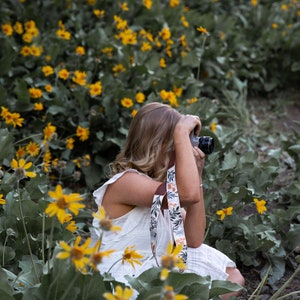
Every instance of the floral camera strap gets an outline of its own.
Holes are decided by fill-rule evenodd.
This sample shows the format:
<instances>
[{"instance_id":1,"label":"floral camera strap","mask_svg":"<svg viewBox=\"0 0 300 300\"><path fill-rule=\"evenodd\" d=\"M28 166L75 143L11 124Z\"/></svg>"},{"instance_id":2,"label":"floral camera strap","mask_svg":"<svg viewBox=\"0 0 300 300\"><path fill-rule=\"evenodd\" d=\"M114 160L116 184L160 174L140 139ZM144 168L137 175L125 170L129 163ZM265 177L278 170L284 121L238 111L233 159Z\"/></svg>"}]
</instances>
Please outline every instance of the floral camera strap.
<instances>
[{"instance_id":1,"label":"floral camera strap","mask_svg":"<svg viewBox=\"0 0 300 300\"><path fill-rule=\"evenodd\" d=\"M180 256L185 263L187 259L187 247L182 216L181 211L176 182L175 175L175 165L168 170L167 175L167 182L162 183L158 188L154 196L151 209L150 226L150 230L151 246L152 252L156 260L158 267L159 265L156 255L157 235L157 231L158 219L164 197L167 195L168 209L174 238L176 245L183 245Z\"/></svg>"}]
</instances>

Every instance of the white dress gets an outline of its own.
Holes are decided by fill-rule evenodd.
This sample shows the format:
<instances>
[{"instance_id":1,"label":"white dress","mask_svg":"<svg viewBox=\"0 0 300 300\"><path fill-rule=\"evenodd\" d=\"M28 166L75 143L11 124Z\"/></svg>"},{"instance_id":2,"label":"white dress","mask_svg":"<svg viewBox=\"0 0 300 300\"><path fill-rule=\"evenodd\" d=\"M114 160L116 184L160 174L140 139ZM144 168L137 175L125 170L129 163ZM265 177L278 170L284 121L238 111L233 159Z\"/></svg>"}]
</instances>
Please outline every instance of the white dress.
<instances>
[{"instance_id":1,"label":"white dress","mask_svg":"<svg viewBox=\"0 0 300 300\"><path fill-rule=\"evenodd\" d=\"M135 264L135 270L127 261L122 264L120 260L110 271L117 281L128 283L124 276L125 275L136 277L144 271L152 267L156 267L157 264L151 250L150 233L149 227L150 223L150 208L146 207L136 207L128 213L118 218L112 220L114 225L122 227L122 230L116 233L109 231L105 231L102 237L101 251L112 249L117 250L108 257L104 257L102 263L97 266L101 273L107 272L113 264L121 258L126 247L133 246L136 251L145 257L141 260L142 266ZM235 267L235 263L221 252L207 245L203 244L197 248L188 248L186 268L185 272L192 272L202 276L210 276L212 280L226 280L227 276L226 267ZM166 254L166 250L169 242L173 240L171 229L171 225L168 218L168 210L164 210L164 214L161 212L158 219L158 233L156 254L159 262L162 255ZM105 193L108 186L118 180L121 176L127 172L139 172L135 170L130 169L114 176L93 193L96 204L100 207ZM94 244L100 236L102 231L98 229L99 227L99 220L93 219L93 228L91 231L92 240Z\"/></svg>"}]
</instances>

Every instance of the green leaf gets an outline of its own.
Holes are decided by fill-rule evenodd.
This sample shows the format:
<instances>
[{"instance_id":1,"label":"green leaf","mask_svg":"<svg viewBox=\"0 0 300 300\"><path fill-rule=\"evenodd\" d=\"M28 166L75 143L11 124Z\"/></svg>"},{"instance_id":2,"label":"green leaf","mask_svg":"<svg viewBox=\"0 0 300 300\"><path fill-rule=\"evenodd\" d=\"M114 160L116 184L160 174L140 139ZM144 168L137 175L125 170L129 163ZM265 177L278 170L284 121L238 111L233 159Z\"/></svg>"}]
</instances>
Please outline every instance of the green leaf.
<instances>
[{"instance_id":1,"label":"green leaf","mask_svg":"<svg viewBox=\"0 0 300 300\"><path fill-rule=\"evenodd\" d=\"M17 55L16 54L12 47L8 46L2 38L0 42L1 43L1 47L5 48L5 53L0 60L0 75L5 75L11 71L12 63L15 59Z\"/></svg>"},{"instance_id":2,"label":"green leaf","mask_svg":"<svg viewBox=\"0 0 300 300\"><path fill-rule=\"evenodd\" d=\"M9 298L13 293L13 289L9 283L9 280L7 279L11 279L7 274L9 271L1 267L0 268L0 299L7 299L9 300L14 298ZM13 279L14 281L15 277L15 275Z\"/></svg>"},{"instance_id":3,"label":"green leaf","mask_svg":"<svg viewBox=\"0 0 300 300\"><path fill-rule=\"evenodd\" d=\"M300 152L300 144L296 144L298 145L293 145L288 148L290 150L294 152L299 154Z\"/></svg>"},{"instance_id":4,"label":"green leaf","mask_svg":"<svg viewBox=\"0 0 300 300\"><path fill-rule=\"evenodd\" d=\"M210 299L216 296L222 295L227 293L240 291L241 289L242 291L243 287L237 284L233 283L229 281L213 280L212 283L211 288L209 292L209 298L207 299Z\"/></svg>"},{"instance_id":5,"label":"green leaf","mask_svg":"<svg viewBox=\"0 0 300 300\"><path fill-rule=\"evenodd\" d=\"M237 158L236 154L232 151L231 152L225 153L224 162L223 160L222 169L223 171L230 170L236 167L238 161Z\"/></svg>"},{"instance_id":6,"label":"green leaf","mask_svg":"<svg viewBox=\"0 0 300 300\"><path fill-rule=\"evenodd\" d=\"M4 128L6 129L0 129L0 161L1 161L6 158L12 157L12 155L14 151L14 143L13 145L14 139L13 134L8 131L8 129Z\"/></svg>"},{"instance_id":7,"label":"green leaf","mask_svg":"<svg viewBox=\"0 0 300 300\"><path fill-rule=\"evenodd\" d=\"M30 96L26 82L22 79L18 79L16 82L14 90L14 92L16 95L18 99L17 106L17 110L21 111L25 111L31 109L32 107L32 105L30 101Z\"/></svg>"}]
</instances>

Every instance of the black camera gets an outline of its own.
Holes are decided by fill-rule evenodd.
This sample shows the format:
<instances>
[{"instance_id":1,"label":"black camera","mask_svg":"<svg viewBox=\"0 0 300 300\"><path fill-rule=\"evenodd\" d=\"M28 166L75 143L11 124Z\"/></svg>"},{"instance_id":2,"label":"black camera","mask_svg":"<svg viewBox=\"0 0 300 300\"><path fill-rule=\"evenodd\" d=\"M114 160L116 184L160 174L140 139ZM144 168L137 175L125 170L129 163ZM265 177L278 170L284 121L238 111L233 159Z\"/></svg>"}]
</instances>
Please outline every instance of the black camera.
<instances>
[{"instance_id":1,"label":"black camera","mask_svg":"<svg viewBox=\"0 0 300 300\"><path fill-rule=\"evenodd\" d=\"M199 136L201 137L195 136L192 132L191 136L191 140L192 146L196 146L202 151L206 154L211 154L214 150L214 140L212 137L208 136Z\"/></svg>"}]
</instances>

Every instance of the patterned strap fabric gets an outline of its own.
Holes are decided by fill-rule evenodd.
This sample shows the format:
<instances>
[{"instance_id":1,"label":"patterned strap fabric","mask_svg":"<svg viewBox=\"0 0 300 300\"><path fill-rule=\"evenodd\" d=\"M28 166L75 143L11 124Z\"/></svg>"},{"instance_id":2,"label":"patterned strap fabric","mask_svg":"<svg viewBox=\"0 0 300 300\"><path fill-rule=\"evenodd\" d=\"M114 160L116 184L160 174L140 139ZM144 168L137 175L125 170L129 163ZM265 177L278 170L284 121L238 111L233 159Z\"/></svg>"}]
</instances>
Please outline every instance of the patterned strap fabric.
<instances>
[{"instance_id":1,"label":"patterned strap fabric","mask_svg":"<svg viewBox=\"0 0 300 300\"><path fill-rule=\"evenodd\" d=\"M151 209L150 227L151 247L154 256L156 260L158 267L159 265L156 255L157 233L157 229L158 217L160 212L163 199L166 193L167 194L168 208L169 209L170 221L172 225L173 234L176 245L180 244L183 245L180 255L184 263L187 259L187 245L184 232L183 219L181 214L180 205L177 188L175 176L175 165L168 170L167 177L167 182L160 185L155 194L153 198L153 201Z\"/></svg>"}]
</instances>

